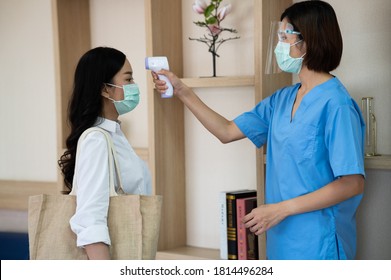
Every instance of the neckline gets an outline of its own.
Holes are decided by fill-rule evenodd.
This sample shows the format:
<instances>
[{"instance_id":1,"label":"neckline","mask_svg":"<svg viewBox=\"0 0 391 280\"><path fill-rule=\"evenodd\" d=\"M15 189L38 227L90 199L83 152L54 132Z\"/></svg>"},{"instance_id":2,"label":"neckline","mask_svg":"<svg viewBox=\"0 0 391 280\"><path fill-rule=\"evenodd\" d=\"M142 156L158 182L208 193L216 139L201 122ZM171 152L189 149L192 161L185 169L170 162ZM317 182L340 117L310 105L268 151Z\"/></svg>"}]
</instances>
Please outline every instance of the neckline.
<instances>
[{"instance_id":1,"label":"neckline","mask_svg":"<svg viewBox=\"0 0 391 280\"><path fill-rule=\"evenodd\" d=\"M331 81L333 81L337 78L334 76L329 79L319 84L318 84L312 88L306 93L305 93L301 99L300 103L296 109L296 110L293 115L292 115L299 91L301 87L302 83L297 83L296 86L294 97L290 107L291 108L290 113L290 123L292 123L295 121L297 113L301 112L302 111L307 107L311 100L315 97L315 93L326 84Z\"/></svg>"}]
</instances>

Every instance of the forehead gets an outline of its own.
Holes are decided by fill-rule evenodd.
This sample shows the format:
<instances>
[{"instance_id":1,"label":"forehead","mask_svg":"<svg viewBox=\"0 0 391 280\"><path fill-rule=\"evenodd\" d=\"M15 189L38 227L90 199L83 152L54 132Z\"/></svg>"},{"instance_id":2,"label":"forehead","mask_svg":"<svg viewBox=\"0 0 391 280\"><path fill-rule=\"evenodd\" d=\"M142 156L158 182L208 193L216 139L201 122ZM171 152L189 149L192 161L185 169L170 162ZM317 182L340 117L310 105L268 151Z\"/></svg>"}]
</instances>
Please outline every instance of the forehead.
<instances>
[{"instance_id":1,"label":"forehead","mask_svg":"<svg viewBox=\"0 0 391 280\"><path fill-rule=\"evenodd\" d=\"M284 41L289 40L287 41L295 40L300 33L294 30L294 28L292 24L288 22L287 18L285 18L280 22L278 22L278 26L275 27L279 30L277 30L277 33L279 41Z\"/></svg>"},{"instance_id":2,"label":"forehead","mask_svg":"<svg viewBox=\"0 0 391 280\"><path fill-rule=\"evenodd\" d=\"M133 71L131 66L128 60L126 59L123 66L122 67L115 75L113 78L113 80L119 83L130 78L133 78Z\"/></svg>"},{"instance_id":3,"label":"forehead","mask_svg":"<svg viewBox=\"0 0 391 280\"><path fill-rule=\"evenodd\" d=\"M293 31L294 29L292 24L290 23L285 19L282 20L284 21L279 22L279 31L287 31L285 30Z\"/></svg>"},{"instance_id":4,"label":"forehead","mask_svg":"<svg viewBox=\"0 0 391 280\"><path fill-rule=\"evenodd\" d=\"M127 60L126 58L123 66L119 72L120 73L124 74L125 73L130 73L128 72L132 73L133 72L132 69L130 62L129 63L128 59Z\"/></svg>"}]
</instances>

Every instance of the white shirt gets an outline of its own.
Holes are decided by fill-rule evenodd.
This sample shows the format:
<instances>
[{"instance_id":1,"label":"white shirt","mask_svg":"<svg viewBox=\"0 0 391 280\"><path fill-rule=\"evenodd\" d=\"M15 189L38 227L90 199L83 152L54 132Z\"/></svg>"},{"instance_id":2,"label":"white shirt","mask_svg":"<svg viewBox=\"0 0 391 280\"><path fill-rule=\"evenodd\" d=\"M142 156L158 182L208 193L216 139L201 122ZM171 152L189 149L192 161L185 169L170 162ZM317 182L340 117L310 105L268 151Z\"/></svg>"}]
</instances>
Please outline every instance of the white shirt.
<instances>
[{"instance_id":1,"label":"white shirt","mask_svg":"<svg viewBox=\"0 0 391 280\"><path fill-rule=\"evenodd\" d=\"M101 242L111 245L107 223L107 219L109 200L109 175L107 142L103 134L99 132L94 131L89 133L81 144L79 154L76 163L74 181L73 185L77 184L76 194L77 196L77 207L75 215L71 218L70 223L72 231L77 235L77 246L80 247L94 243ZM151 182L151 177L145 162L138 157L120 129L119 123L106 119L98 118L96 126L108 131L113 141L116 150L120 173L124 191L129 194L151 194L152 189ZM114 175L116 189L117 187L117 179Z\"/></svg>"}]
</instances>

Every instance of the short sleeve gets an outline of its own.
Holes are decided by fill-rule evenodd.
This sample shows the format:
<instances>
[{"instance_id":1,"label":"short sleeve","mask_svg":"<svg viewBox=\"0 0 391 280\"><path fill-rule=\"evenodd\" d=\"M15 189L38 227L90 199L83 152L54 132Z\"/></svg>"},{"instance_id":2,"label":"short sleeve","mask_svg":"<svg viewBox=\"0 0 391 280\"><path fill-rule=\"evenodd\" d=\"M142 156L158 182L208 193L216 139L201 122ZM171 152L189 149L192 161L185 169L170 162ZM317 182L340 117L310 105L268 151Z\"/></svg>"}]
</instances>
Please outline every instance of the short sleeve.
<instances>
[{"instance_id":1,"label":"short sleeve","mask_svg":"<svg viewBox=\"0 0 391 280\"><path fill-rule=\"evenodd\" d=\"M244 113L235 118L234 122L246 137L248 138L259 148L266 143L268 135L269 127L273 110L274 96L266 98L255 106L253 110Z\"/></svg>"},{"instance_id":2,"label":"short sleeve","mask_svg":"<svg viewBox=\"0 0 391 280\"><path fill-rule=\"evenodd\" d=\"M333 111L332 111L328 118L326 125L326 138L325 136L326 145L329 151L330 164L334 174L334 177L356 174L361 174L365 177L364 164L364 139L365 125L358 107L354 104L340 106Z\"/></svg>"}]
</instances>

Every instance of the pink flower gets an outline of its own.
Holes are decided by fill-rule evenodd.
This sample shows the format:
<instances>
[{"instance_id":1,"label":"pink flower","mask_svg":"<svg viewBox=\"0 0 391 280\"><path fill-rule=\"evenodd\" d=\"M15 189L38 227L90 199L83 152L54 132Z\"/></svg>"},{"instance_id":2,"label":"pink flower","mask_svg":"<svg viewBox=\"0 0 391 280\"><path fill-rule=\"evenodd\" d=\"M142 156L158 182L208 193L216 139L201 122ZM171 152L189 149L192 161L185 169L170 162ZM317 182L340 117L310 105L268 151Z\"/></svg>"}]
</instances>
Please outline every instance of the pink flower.
<instances>
[{"instance_id":1,"label":"pink flower","mask_svg":"<svg viewBox=\"0 0 391 280\"><path fill-rule=\"evenodd\" d=\"M221 33L221 31L222 31L220 26L216 24L212 25L208 25L208 27L213 37L214 36L215 36Z\"/></svg>"},{"instance_id":2,"label":"pink flower","mask_svg":"<svg viewBox=\"0 0 391 280\"><path fill-rule=\"evenodd\" d=\"M223 7L218 9L218 13L217 14L219 21L222 21L225 17L228 13L229 14L232 9L232 5L230 4L228 4Z\"/></svg>"},{"instance_id":3,"label":"pink flower","mask_svg":"<svg viewBox=\"0 0 391 280\"><path fill-rule=\"evenodd\" d=\"M196 0L194 4L193 5L193 9L196 13L201 14L203 14L208 5L206 4L204 0Z\"/></svg>"}]
</instances>

